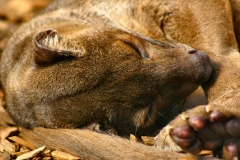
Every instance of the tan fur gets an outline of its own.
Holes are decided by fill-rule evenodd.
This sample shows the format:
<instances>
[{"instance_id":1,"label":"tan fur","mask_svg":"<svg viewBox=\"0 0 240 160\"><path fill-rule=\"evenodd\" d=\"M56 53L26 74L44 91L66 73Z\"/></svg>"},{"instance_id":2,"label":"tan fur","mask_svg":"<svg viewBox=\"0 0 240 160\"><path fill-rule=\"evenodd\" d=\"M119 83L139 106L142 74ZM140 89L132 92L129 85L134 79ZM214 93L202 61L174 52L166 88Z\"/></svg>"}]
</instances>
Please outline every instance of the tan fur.
<instances>
[{"instance_id":1,"label":"tan fur","mask_svg":"<svg viewBox=\"0 0 240 160\"><path fill-rule=\"evenodd\" d=\"M80 158L87 159L114 159L118 160L125 159L141 159L145 158L150 159L179 159L183 158L191 159L197 159L193 157L194 156L165 151L158 152L160 151L158 149L143 145L139 143L129 141L119 137L106 135L107 134L101 134L94 132L86 130L68 130L70 129L47 130L43 128L37 128L33 131L25 130L22 132L26 135L25 139L35 144L37 143L40 145L46 145L39 137L46 137L45 141L48 141L48 147L54 149L58 148L58 149L66 151L75 155L77 154ZM32 141L34 138L34 142Z\"/></svg>"},{"instance_id":2,"label":"tan fur","mask_svg":"<svg viewBox=\"0 0 240 160\"><path fill-rule=\"evenodd\" d=\"M6 97L6 108L17 123L27 128L34 128L32 131L24 130L22 136L30 141L35 140L38 136L39 144L48 143L56 148L65 150L85 158L122 159L159 159L169 157L177 159L182 155L156 149L129 142L114 136L110 137L88 131L74 130L46 129L34 127L59 128L80 128L96 122L104 126L108 130L114 128L119 136L127 136L131 133L137 136L152 134L163 127L178 114L185 110L208 102L212 104L220 104L225 100L224 96L228 94L233 97L233 92L238 92L240 85L240 58L234 33L230 3L226 0L204 0L200 1L188 0L166 0L152 1L148 0L138 1L117 0L101 1L81 1L75 0L63 1L57 0L29 22L18 29L9 41L3 53L1 63L1 80ZM168 135L168 130L164 129L156 139L156 146L163 149L179 150ZM170 124L174 127L181 123L182 119L180 115ZM200 114L206 111L200 106L200 109L189 110L190 113ZM211 59L212 76L208 79L211 71L207 56L201 51L195 51L195 49L204 51ZM229 105L238 107L233 104L237 98L229 98ZM199 88L194 94L193 92L202 84L203 91ZM58 144L58 139L63 138L62 144ZM46 134L51 141L45 141ZM130 152L125 154L126 149Z\"/></svg>"}]
</instances>

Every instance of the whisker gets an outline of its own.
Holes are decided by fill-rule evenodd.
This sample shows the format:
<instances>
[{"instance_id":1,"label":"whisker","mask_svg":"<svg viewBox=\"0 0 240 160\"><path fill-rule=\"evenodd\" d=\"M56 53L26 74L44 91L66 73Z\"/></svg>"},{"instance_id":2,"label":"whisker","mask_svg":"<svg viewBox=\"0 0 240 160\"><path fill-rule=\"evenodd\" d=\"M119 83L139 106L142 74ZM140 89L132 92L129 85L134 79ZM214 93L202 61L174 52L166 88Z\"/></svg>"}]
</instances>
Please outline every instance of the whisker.
<instances>
[{"instance_id":1,"label":"whisker","mask_svg":"<svg viewBox=\"0 0 240 160\"><path fill-rule=\"evenodd\" d=\"M151 122L155 123L155 121L153 121L150 117L148 112L147 116L148 114L148 118Z\"/></svg>"},{"instance_id":2,"label":"whisker","mask_svg":"<svg viewBox=\"0 0 240 160\"><path fill-rule=\"evenodd\" d=\"M166 113L166 114L170 114L168 113L173 109L175 105L179 103L182 99L183 98L180 99L179 97L179 99L175 101L178 103L175 103L170 106L169 107L169 108ZM184 106L180 107L183 108L183 107ZM185 102L185 101L184 100L184 102Z\"/></svg>"},{"instance_id":3,"label":"whisker","mask_svg":"<svg viewBox=\"0 0 240 160\"><path fill-rule=\"evenodd\" d=\"M136 137L137 133L138 128L136 124L135 132L134 136L135 135Z\"/></svg>"},{"instance_id":4,"label":"whisker","mask_svg":"<svg viewBox=\"0 0 240 160\"><path fill-rule=\"evenodd\" d=\"M125 128L125 129L128 133L130 135L131 134L128 129Z\"/></svg>"},{"instance_id":5,"label":"whisker","mask_svg":"<svg viewBox=\"0 0 240 160\"><path fill-rule=\"evenodd\" d=\"M186 97L188 98L185 98L181 104L179 105L181 105L180 108L180 113L183 112L184 106L184 105L188 99L190 97Z\"/></svg>"},{"instance_id":6,"label":"whisker","mask_svg":"<svg viewBox=\"0 0 240 160\"><path fill-rule=\"evenodd\" d=\"M153 108L155 112L159 114L159 115L167 120L169 119L166 117L157 110L154 108Z\"/></svg>"}]
</instances>

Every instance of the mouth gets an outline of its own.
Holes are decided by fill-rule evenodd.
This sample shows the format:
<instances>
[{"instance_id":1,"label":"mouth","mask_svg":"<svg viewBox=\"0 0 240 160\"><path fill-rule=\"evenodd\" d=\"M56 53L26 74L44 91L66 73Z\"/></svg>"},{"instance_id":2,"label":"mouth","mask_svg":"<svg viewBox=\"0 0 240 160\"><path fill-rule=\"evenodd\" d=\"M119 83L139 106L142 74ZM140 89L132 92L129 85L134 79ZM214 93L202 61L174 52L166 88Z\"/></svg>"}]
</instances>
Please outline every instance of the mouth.
<instances>
[{"instance_id":1,"label":"mouth","mask_svg":"<svg viewBox=\"0 0 240 160\"><path fill-rule=\"evenodd\" d=\"M198 50L193 50L188 52L190 53L188 54L192 54L196 60L198 62L199 66L200 73L197 81L195 81L196 84L200 84L206 81L210 78L212 71L212 69L210 65L211 62L209 56L202 51Z\"/></svg>"}]
</instances>

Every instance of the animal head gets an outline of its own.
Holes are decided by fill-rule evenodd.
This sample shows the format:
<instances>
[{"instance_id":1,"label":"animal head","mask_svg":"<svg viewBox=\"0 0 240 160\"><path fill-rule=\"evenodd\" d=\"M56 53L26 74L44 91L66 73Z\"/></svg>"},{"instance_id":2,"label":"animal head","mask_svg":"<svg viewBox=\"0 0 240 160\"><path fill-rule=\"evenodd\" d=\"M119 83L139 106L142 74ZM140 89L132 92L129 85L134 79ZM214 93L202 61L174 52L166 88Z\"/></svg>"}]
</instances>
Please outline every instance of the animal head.
<instances>
[{"instance_id":1,"label":"animal head","mask_svg":"<svg viewBox=\"0 0 240 160\"><path fill-rule=\"evenodd\" d=\"M75 24L67 27L65 25L52 28L44 29L26 36L28 43L25 48L17 48L14 53L3 53L16 55L20 58L14 59L9 58L13 65L10 70L5 69L5 73L7 78L2 80L5 84L7 107L14 119L20 124L28 127L41 126L54 128L57 127L72 127L77 128L88 124L92 122L100 122L107 121L116 129L119 134L124 134L127 132L133 132L137 127L139 131L154 128L159 124L153 123L161 119L160 113L163 106L171 106L187 96L192 92L202 83L209 78L211 71L209 64L209 58L201 51L197 51L186 45L175 43L163 42L140 35L109 27L100 28L96 29L92 27Z\"/></svg>"}]
</instances>

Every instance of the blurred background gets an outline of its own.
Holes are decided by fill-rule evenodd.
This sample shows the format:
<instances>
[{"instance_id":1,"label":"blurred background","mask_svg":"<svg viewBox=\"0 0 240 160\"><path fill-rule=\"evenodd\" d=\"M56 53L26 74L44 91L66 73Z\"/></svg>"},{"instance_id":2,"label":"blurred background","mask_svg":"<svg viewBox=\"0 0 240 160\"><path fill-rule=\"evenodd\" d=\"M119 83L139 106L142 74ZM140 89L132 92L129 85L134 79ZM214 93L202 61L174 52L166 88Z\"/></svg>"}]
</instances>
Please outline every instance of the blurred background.
<instances>
[{"instance_id":1,"label":"blurred background","mask_svg":"<svg viewBox=\"0 0 240 160\"><path fill-rule=\"evenodd\" d=\"M27 21L37 12L47 6L52 0L0 0L0 53L2 52L5 45L9 37L15 30L18 26Z\"/></svg>"}]
</instances>

